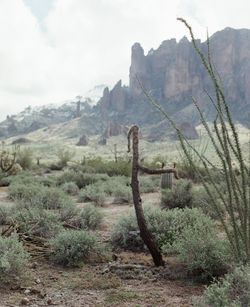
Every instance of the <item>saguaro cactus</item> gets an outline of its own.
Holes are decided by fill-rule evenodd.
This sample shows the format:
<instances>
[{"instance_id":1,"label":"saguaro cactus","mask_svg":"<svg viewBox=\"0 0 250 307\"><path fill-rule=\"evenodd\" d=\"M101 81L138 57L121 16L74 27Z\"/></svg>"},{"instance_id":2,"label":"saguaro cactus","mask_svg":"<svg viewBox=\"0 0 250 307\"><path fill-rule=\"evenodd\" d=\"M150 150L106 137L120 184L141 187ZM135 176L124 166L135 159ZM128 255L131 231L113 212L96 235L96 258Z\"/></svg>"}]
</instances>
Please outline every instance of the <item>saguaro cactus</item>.
<instances>
[{"instance_id":1,"label":"saguaro cactus","mask_svg":"<svg viewBox=\"0 0 250 307\"><path fill-rule=\"evenodd\" d=\"M155 266L163 266L164 262L159 248L153 237L153 236L149 229L148 229L144 213L142 205L142 201L140 196L139 187L138 174L139 170L149 174L158 174L169 173L173 173L178 180L177 172L175 168L171 169L162 169L152 170L142 166L139 163L139 139L138 137L139 127L135 125L130 128L128 135L128 152L130 152L130 138L132 138L133 151L132 170L131 185L133 197L134 206L137 219L138 226L140 231L140 235L143 241L148 248L152 256Z\"/></svg>"}]
</instances>

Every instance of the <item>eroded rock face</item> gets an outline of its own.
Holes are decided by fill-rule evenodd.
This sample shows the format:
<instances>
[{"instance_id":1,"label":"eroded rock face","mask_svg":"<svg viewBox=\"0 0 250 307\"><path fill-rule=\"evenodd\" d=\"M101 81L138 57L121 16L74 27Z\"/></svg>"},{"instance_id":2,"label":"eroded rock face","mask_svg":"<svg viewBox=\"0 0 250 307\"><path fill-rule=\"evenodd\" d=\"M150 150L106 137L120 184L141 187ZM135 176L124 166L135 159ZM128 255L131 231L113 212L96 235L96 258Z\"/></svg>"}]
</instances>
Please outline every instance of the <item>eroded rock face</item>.
<instances>
[{"instance_id":1,"label":"eroded rock face","mask_svg":"<svg viewBox=\"0 0 250 307\"><path fill-rule=\"evenodd\" d=\"M155 115L150 104L144 94L138 79L146 90L168 111L168 113L177 117L179 112L185 115L185 121L189 122L194 121L192 103L192 96L198 100L200 106L209 119L213 119L214 110L204 89L211 93L215 93L212 88L210 79L201 63L191 43L185 37L178 42L174 39L166 40L155 50L150 50L146 56L144 51L139 43L135 43L132 47L131 62L128 88L122 87L120 80L111 91L106 90L100 102L102 113L108 114L111 118L119 115L119 122L126 123L136 122L140 124L148 124L150 120L157 122L160 115ZM231 106L234 117L242 121L246 120L247 112L250 112L250 30L245 29L237 30L227 28L222 31L215 33L210 39L210 53L217 71L223 81L223 86L227 99ZM206 54L207 48L206 42L202 43L197 39L196 44Z\"/></svg>"}]
</instances>

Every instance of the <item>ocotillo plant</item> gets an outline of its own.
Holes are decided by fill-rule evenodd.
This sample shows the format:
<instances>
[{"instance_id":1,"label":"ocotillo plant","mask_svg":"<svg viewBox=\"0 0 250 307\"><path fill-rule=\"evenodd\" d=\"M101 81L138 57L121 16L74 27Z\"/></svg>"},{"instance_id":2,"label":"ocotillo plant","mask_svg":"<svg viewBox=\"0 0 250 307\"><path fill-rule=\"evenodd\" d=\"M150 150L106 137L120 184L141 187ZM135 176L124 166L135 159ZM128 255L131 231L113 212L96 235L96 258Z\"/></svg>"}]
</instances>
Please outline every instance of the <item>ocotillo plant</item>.
<instances>
[{"instance_id":1,"label":"ocotillo plant","mask_svg":"<svg viewBox=\"0 0 250 307\"><path fill-rule=\"evenodd\" d=\"M145 167L139 164L139 139L138 137L139 127L135 125L130 128L128 135L128 152L130 152L130 139L132 138L133 155L132 166L131 188L132 188L133 199L135 211L141 238L149 250L152 256L155 266L163 266L164 262L160 250L149 229L146 222L142 205L142 201L140 196L138 176L139 170L146 173L150 174L154 174L173 173L178 180L177 170L175 168L171 169L160 169L152 170Z\"/></svg>"},{"instance_id":2,"label":"ocotillo plant","mask_svg":"<svg viewBox=\"0 0 250 307\"><path fill-rule=\"evenodd\" d=\"M239 137L225 96L219 78L211 60L209 38L207 41L207 56L200 50L194 37L192 29L184 19L178 18L188 29L191 37L193 46L200 59L202 64L210 78L213 88L215 98L207 93L209 99L216 114L213 124L214 133L207 123L203 113L197 101L193 98L193 103L197 110L202 124L220 162L220 168L216 167L212 162L203 155L202 156L183 134L169 115L152 97L141 85L144 92L150 101L167 119L176 131L184 154L193 170L198 176L200 181L203 185L211 201L213 208L220 219L232 249L236 261L241 262L250 263L250 171L249 164L244 156L239 140ZM226 193L222 193L220 187L214 180L212 172L213 169L217 169L220 173L226 186ZM206 181L190 154L190 148L200 161L206 172ZM228 215L223 215L219 203L221 203ZM234 166L235 162L239 169L239 174L235 173Z\"/></svg>"}]
</instances>

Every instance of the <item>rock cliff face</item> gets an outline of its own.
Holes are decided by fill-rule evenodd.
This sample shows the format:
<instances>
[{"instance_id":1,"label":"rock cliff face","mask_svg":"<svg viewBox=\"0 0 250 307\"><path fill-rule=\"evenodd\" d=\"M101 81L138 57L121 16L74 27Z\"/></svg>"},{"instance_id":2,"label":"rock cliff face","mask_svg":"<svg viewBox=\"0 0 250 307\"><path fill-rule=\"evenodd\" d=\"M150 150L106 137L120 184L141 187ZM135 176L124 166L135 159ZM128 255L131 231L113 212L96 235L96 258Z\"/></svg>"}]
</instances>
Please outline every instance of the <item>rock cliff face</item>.
<instances>
[{"instance_id":1,"label":"rock cliff face","mask_svg":"<svg viewBox=\"0 0 250 307\"><path fill-rule=\"evenodd\" d=\"M174 39L164 41L157 50L150 50L146 56L144 51L139 43L135 43L132 48L131 62L129 80L129 87L122 86L120 80L111 91L105 90L102 98L99 102L101 113L106 118L114 118L124 124L130 124L134 122L145 125L154 123L162 118L149 103L146 98L138 81L139 79L144 88L152 94L152 95L179 123L186 122L192 123L198 118L192 104L192 96L196 99L201 107L205 112L208 118L213 119L213 108L205 91L206 90L212 94L210 80L191 44L185 37L178 42ZM227 100L230 104L234 117L243 122L247 122L247 114L250 110L250 30L245 29L237 30L231 28L227 28L214 34L210 39L210 52L215 67L222 81ZM205 53L207 50L207 44L197 40L198 45Z\"/></svg>"}]
</instances>

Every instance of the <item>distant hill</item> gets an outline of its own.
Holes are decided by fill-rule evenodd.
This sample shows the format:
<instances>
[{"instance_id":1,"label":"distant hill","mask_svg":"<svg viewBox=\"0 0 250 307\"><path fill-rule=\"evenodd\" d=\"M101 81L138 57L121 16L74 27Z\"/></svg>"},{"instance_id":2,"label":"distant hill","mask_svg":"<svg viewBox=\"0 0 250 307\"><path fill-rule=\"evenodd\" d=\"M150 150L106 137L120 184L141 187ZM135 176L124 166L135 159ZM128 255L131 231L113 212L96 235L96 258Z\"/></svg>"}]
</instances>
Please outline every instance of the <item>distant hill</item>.
<instances>
[{"instance_id":1,"label":"distant hill","mask_svg":"<svg viewBox=\"0 0 250 307\"><path fill-rule=\"evenodd\" d=\"M207 119L210 120L214 118L214 111L205 90L212 94L210 80L190 42L185 37L178 42L174 39L163 41L157 50L151 49L146 56L140 44L136 43L132 46L131 63L129 74L129 86L123 86L121 79L111 90L103 85L98 86L82 98L74 101L68 101L59 106L49 105L37 108L27 108L16 116L10 116L0 124L0 137L6 137L29 132L43 127L71 121L75 122L69 134L79 136L83 133L90 134L99 134L103 135L115 125L120 125L118 130L124 131L123 127L135 123L139 124L143 128L145 136L152 140L168 136L174 137L173 132L167 124L162 115L149 103L138 82L137 77L144 87L164 108L174 119L180 127L187 131L190 138L197 137L194 127L199 123L199 119L192 103L192 96L197 100ZM250 30L246 29L235 30L231 28L227 28L214 34L210 39L210 50L214 65L221 79L225 94L230 106L234 119L244 124L249 124L250 102ZM208 44L197 39L198 46L206 53ZM73 121L78 116L80 120Z\"/></svg>"}]
</instances>

